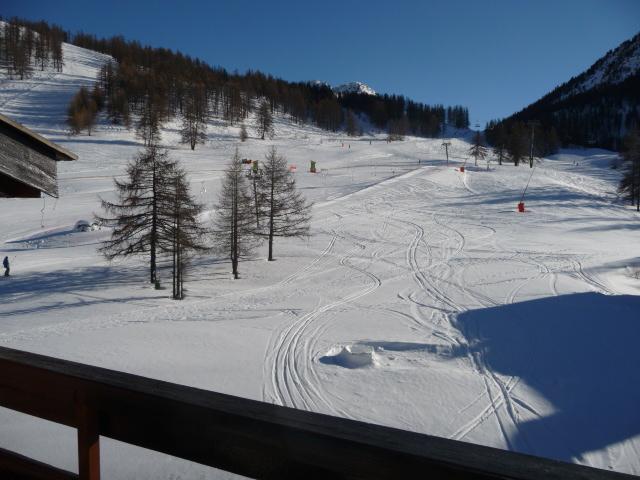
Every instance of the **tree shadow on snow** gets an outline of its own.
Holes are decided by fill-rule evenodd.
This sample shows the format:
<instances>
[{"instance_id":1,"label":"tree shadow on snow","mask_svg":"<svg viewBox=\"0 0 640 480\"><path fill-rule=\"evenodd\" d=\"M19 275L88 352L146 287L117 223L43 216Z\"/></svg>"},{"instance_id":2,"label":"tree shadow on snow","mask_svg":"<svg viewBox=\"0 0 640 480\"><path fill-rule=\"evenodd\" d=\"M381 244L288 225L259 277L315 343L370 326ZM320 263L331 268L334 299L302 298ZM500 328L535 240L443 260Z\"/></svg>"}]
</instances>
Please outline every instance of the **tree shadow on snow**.
<instances>
[{"instance_id":1,"label":"tree shadow on snow","mask_svg":"<svg viewBox=\"0 0 640 480\"><path fill-rule=\"evenodd\" d=\"M142 288L148 285L147 271L143 269L124 268L115 266L100 266L69 270L59 270L44 272L34 272L20 273L16 271L10 278L0 278L0 317L6 317L17 314L26 313L42 313L47 311L76 306L86 306L105 303L118 303L154 299L159 297L148 290L141 290L139 295L132 294L138 287ZM122 296L115 295L108 298L102 295L105 290L114 287L128 287L126 295ZM82 300L75 302L62 301L54 296L61 294L68 294L81 296ZM24 302L38 302L25 308ZM49 304L45 303L48 297L56 300ZM17 308L11 309L6 307L15 303Z\"/></svg>"},{"instance_id":2,"label":"tree shadow on snow","mask_svg":"<svg viewBox=\"0 0 640 480\"><path fill-rule=\"evenodd\" d=\"M516 408L525 409L539 418L518 424L510 439L511 448L521 452L568 461L590 451L597 450L640 434L640 350L637 345L640 335L640 296L610 296L594 293L580 293L536 300L461 313L457 319L457 325L468 338L471 352L480 352L489 369L502 375L519 377L554 406L554 413L546 416L537 415L533 406L515 404Z\"/></svg>"}]
</instances>

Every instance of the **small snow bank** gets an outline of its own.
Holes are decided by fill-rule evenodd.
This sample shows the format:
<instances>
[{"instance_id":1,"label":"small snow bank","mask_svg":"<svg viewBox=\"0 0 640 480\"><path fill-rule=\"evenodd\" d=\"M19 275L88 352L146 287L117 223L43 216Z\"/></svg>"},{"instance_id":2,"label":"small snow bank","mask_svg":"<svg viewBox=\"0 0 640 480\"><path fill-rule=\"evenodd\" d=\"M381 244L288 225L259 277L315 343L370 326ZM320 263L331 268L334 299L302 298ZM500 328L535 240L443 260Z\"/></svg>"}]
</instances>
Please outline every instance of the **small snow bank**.
<instances>
[{"instance_id":1,"label":"small snow bank","mask_svg":"<svg viewBox=\"0 0 640 480\"><path fill-rule=\"evenodd\" d=\"M591 268L597 277L603 280L606 285L611 285L616 292L629 295L640 295L640 257L631 257L621 260L607 263ZM637 315L640 317L640 313Z\"/></svg>"},{"instance_id":2,"label":"small snow bank","mask_svg":"<svg viewBox=\"0 0 640 480\"><path fill-rule=\"evenodd\" d=\"M344 368L355 369L369 367L374 367L378 365L377 355L372 346L366 345L354 344L343 346L335 346L330 349L325 356L320 358L321 363L340 366Z\"/></svg>"},{"instance_id":3,"label":"small snow bank","mask_svg":"<svg viewBox=\"0 0 640 480\"><path fill-rule=\"evenodd\" d=\"M434 365L434 362L444 362L449 360L466 356L468 352L464 346L458 345L433 344L398 341L364 341L345 345L337 345L333 347L323 356L319 358L320 363L328 365L336 365L344 368L355 369L370 367L379 367L383 369L412 369L428 367Z\"/></svg>"},{"instance_id":4,"label":"small snow bank","mask_svg":"<svg viewBox=\"0 0 640 480\"><path fill-rule=\"evenodd\" d=\"M75 224L55 227L36 231L20 237L9 239L5 243L24 249L57 248L62 248L86 245L99 243L105 239L110 235L111 230L96 223L85 220L79 220Z\"/></svg>"}]
</instances>

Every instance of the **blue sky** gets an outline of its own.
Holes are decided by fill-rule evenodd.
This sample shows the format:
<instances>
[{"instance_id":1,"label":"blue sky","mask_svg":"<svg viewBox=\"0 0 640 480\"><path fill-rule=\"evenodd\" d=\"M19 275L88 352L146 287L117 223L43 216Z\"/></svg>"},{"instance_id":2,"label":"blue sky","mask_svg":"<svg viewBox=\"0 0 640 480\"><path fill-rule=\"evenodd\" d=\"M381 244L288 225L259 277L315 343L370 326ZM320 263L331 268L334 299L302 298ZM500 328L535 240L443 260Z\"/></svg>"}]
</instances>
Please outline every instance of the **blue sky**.
<instances>
[{"instance_id":1,"label":"blue sky","mask_svg":"<svg viewBox=\"0 0 640 480\"><path fill-rule=\"evenodd\" d=\"M4 17L17 16L54 22L71 31L81 30L101 36L121 35L151 45L175 49L231 70L258 69L289 80L324 80L332 84L355 80L363 81L379 92L398 93L426 103L460 104L469 106L472 124L508 115L534 101L554 87L587 68L607 51L640 31L640 0L535 0L342 1L324 0L243 1L61 0L2 0L0 12Z\"/></svg>"}]
</instances>

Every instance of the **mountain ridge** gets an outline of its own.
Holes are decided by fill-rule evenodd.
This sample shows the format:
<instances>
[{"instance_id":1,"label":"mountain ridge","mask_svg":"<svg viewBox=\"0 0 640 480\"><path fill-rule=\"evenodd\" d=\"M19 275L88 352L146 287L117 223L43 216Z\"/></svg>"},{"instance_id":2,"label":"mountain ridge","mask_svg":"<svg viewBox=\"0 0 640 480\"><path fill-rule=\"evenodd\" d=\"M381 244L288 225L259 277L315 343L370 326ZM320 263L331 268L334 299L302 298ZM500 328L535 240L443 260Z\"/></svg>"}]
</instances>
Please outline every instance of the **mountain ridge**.
<instances>
[{"instance_id":1,"label":"mountain ridge","mask_svg":"<svg viewBox=\"0 0 640 480\"><path fill-rule=\"evenodd\" d=\"M368 85L362 82L358 81L353 81L338 85L332 88L333 92L337 94L349 94L353 93L358 94L363 94L367 95L376 96L377 92L372 88Z\"/></svg>"},{"instance_id":2,"label":"mountain ridge","mask_svg":"<svg viewBox=\"0 0 640 480\"><path fill-rule=\"evenodd\" d=\"M616 150L620 148L622 139L631 128L640 125L640 33L609 51L593 63L588 69L566 81L523 109L498 122L490 122L489 130L500 124L510 130L515 123L539 122L544 128L556 130L560 141L564 145L593 146Z\"/></svg>"}]
</instances>

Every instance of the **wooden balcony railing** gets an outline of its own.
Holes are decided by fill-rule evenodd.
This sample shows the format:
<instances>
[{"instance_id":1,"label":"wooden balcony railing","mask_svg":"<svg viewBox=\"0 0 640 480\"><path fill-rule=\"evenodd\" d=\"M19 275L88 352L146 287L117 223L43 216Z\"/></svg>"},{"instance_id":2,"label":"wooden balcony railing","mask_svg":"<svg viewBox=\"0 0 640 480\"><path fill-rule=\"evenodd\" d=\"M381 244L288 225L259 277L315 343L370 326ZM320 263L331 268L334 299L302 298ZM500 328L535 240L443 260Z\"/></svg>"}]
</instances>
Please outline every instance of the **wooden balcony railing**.
<instances>
[{"instance_id":1,"label":"wooden balcony railing","mask_svg":"<svg viewBox=\"0 0 640 480\"><path fill-rule=\"evenodd\" d=\"M408 479L412 478L447 479L547 479L570 480L638 478L631 476L385 427L283 407L11 349L0 347L0 406L75 428L78 433L78 475L61 470L0 448L0 479L69 479L96 480L100 477L99 440L102 436L249 477L272 479Z\"/></svg>"}]
</instances>

